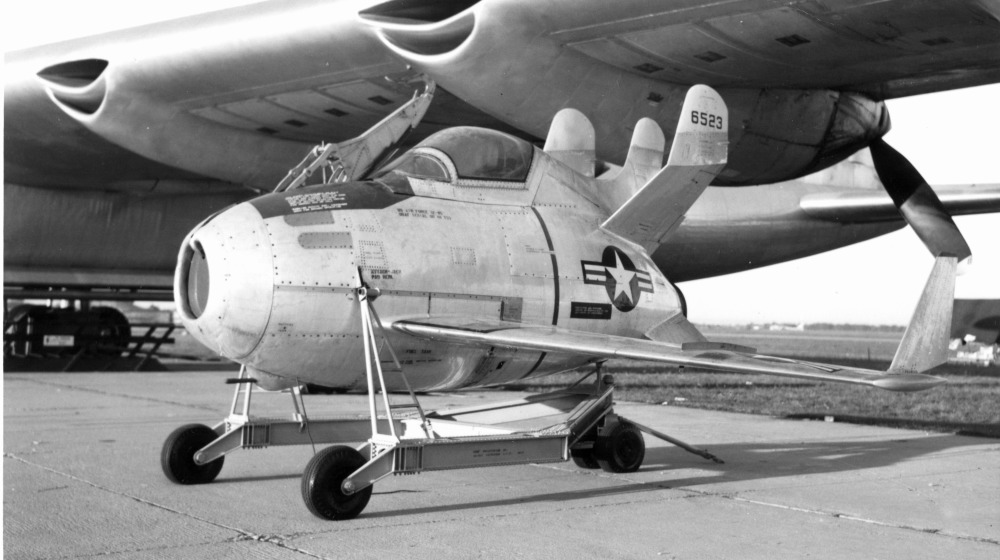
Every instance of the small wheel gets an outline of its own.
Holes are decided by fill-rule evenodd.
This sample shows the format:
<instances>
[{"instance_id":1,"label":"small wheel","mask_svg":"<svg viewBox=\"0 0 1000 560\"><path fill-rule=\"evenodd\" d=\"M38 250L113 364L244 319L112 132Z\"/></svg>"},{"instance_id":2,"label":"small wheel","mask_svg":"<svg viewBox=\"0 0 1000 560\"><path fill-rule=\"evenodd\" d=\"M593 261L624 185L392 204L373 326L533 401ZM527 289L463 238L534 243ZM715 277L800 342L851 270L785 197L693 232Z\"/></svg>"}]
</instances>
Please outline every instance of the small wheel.
<instances>
[{"instance_id":1,"label":"small wheel","mask_svg":"<svg viewBox=\"0 0 1000 560\"><path fill-rule=\"evenodd\" d=\"M216 439L218 435L210 427L200 424L189 424L180 427L173 431L165 441L161 453L161 467L167 478L176 483L185 485L202 484L211 482L217 477L223 466L224 456L204 465L199 465L194 462L194 454L199 450Z\"/></svg>"},{"instance_id":2,"label":"small wheel","mask_svg":"<svg viewBox=\"0 0 1000 560\"><path fill-rule=\"evenodd\" d=\"M572 462L578 467L585 469L597 469L601 467L595 457L593 449L570 449Z\"/></svg>"},{"instance_id":3,"label":"small wheel","mask_svg":"<svg viewBox=\"0 0 1000 560\"><path fill-rule=\"evenodd\" d=\"M302 496L307 508L318 517L329 520L345 520L352 519L359 515L369 502L373 489L373 485L350 495L344 494L340 486L347 477L367 462L361 454L349 446L334 446L325 449L314 456L305 469L301 483Z\"/></svg>"},{"instance_id":4,"label":"small wheel","mask_svg":"<svg viewBox=\"0 0 1000 560\"><path fill-rule=\"evenodd\" d=\"M606 435L599 436L595 443L594 455L601 468L607 472L624 473L636 472L641 465L644 458L645 448L643 437L640 430L632 424L625 422L619 422L613 426Z\"/></svg>"},{"instance_id":5,"label":"small wheel","mask_svg":"<svg viewBox=\"0 0 1000 560\"><path fill-rule=\"evenodd\" d=\"M598 469L600 467L594 454L594 444L596 440L598 432L598 428L593 425L588 431L581 435L575 445L587 445L584 447L570 449L570 453L572 461L577 467L585 469Z\"/></svg>"},{"instance_id":6,"label":"small wheel","mask_svg":"<svg viewBox=\"0 0 1000 560\"><path fill-rule=\"evenodd\" d=\"M128 348L131 331L130 323L125 315L117 309L108 307L97 307L92 310L97 312L96 338L94 344L100 354L119 355Z\"/></svg>"}]
</instances>

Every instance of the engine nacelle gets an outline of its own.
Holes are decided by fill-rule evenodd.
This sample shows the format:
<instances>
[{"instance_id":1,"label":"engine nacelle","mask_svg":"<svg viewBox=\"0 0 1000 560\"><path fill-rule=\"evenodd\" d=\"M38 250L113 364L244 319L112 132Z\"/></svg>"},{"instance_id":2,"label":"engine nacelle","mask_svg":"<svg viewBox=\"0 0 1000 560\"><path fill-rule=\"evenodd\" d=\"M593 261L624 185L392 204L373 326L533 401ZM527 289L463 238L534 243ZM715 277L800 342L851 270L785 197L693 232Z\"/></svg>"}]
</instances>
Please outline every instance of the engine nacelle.
<instances>
[{"instance_id":1,"label":"engine nacelle","mask_svg":"<svg viewBox=\"0 0 1000 560\"><path fill-rule=\"evenodd\" d=\"M461 11L468 3L448 4L450 11L432 3L390 2L362 12L362 17L375 27L387 47L456 96L519 129L543 138L554 115L563 107L572 107L591 117L599 143L597 157L618 164L625 159L633 124L642 117L652 118L662 128L667 138L673 137L688 85L675 84L633 73L601 61L553 36L555 23L528 7L495 2L479 2ZM819 89L718 88L729 109L729 163L713 184L724 186L739 186L779 182L805 175L840 161L887 132L890 124L885 104L858 94Z\"/></svg>"}]
</instances>

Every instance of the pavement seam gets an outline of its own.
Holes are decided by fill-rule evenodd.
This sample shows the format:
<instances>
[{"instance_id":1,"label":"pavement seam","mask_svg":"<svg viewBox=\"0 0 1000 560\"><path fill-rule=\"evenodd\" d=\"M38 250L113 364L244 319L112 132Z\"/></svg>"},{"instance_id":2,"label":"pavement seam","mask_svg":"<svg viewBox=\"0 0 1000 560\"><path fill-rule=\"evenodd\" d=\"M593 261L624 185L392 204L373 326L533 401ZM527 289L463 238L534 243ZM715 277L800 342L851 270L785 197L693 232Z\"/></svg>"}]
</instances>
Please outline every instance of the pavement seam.
<instances>
[{"instance_id":1,"label":"pavement seam","mask_svg":"<svg viewBox=\"0 0 1000 560\"><path fill-rule=\"evenodd\" d=\"M71 384L58 383L49 381L43 381L32 378L17 376L5 375L5 379L17 380L42 385L75 390L107 396L111 396L171 405L210 411L217 412L217 408L201 405L195 405L188 403L172 401L128 394L118 393L76 386Z\"/></svg>"},{"instance_id":2,"label":"pavement seam","mask_svg":"<svg viewBox=\"0 0 1000 560\"><path fill-rule=\"evenodd\" d=\"M798 507L752 499L732 494L707 492L684 487L677 487L673 489L681 489L697 495L688 498L709 497L720 498L750 504L821 516L858 522L882 527L898 529L936 535L965 541L976 542L985 544L1000 545L1000 540L951 532L946 530L891 523L842 513Z\"/></svg>"},{"instance_id":3,"label":"pavement seam","mask_svg":"<svg viewBox=\"0 0 1000 560\"><path fill-rule=\"evenodd\" d=\"M246 530L230 526L171 508L144 498L109 488L91 481L28 460L12 453L5 452L2 457L18 461L23 464L43 470L107 493L129 499L138 503L216 527L237 533L236 537L226 540L225 542L255 541L276 546L283 549L314 558L325 560L330 560L325 556L319 555L288 544L284 541L299 536L298 534L290 536L278 535L262 535ZM163 547L154 547L147 550L155 550Z\"/></svg>"},{"instance_id":4,"label":"pavement seam","mask_svg":"<svg viewBox=\"0 0 1000 560\"><path fill-rule=\"evenodd\" d=\"M210 540L201 542L178 545L168 545L139 548L131 548L113 551L104 551L86 555L81 555L77 553L64 556L59 556L49 557L45 560L65 560L83 558L92 558L105 557L111 555L127 555L137 553L146 553L156 551L176 550L188 548L200 547L208 545L217 544L219 541Z\"/></svg>"}]
</instances>

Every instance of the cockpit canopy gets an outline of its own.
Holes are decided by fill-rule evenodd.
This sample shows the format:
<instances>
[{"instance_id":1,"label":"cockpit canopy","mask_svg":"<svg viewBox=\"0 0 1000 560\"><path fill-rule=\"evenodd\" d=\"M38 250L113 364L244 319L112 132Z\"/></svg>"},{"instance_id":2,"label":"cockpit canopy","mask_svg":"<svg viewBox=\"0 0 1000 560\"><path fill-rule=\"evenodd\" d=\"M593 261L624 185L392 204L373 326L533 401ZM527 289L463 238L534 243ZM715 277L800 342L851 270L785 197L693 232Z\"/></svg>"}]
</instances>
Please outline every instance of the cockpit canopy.
<instances>
[{"instance_id":1,"label":"cockpit canopy","mask_svg":"<svg viewBox=\"0 0 1000 560\"><path fill-rule=\"evenodd\" d=\"M530 143L510 135L493 130L471 127L455 127L433 134L415 147L377 172L374 177L382 177L390 173L398 173L407 176L454 183L456 179L482 181L525 182L530 169L534 148Z\"/></svg>"}]
</instances>

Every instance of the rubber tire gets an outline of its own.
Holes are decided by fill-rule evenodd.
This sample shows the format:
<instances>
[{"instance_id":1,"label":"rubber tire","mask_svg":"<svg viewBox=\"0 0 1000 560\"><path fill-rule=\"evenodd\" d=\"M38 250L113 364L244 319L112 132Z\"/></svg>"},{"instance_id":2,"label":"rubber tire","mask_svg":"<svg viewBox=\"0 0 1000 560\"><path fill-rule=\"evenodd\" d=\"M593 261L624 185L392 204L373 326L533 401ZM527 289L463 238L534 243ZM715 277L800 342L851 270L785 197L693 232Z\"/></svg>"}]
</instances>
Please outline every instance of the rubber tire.
<instances>
[{"instance_id":1,"label":"rubber tire","mask_svg":"<svg viewBox=\"0 0 1000 560\"><path fill-rule=\"evenodd\" d=\"M199 450L216 439L219 435L209 427L201 424L187 424L176 429L165 440L161 453L161 466L164 473L169 480L178 484L186 485L203 484L211 482L217 477L223 467L224 456L204 465L197 465L194 461L194 454Z\"/></svg>"},{"instance_id":2,"label":"rubber tire","mask_svg":"<svg viewBox=\"0 0 1000 560\"><path fill-rule=\"evenodd\" d=\"M594 455L594 449L580 449L576 450L572 449L570 451L572 461L577 467L585 469L596 469L601 468L600 465Z\"/></svg>"},{"instance_id":3,"label":"rubber tire","mask_svg":"<svg viewBox=\"0 0 1000 560\"><path fill-rule=\"evenodd\" d=\"M99 353L118 356L128 349L131 335L131 326L126 316L116 308L102 307L93 307L91 311L98 314L97 336L95 343Z\"/></svg>"},{"instance_id":4,"label":"rubber tire","mask_svg":"<svg viewBox=\"0 0 1000 560\"><path fill-rule=\"evenodd\" d=\"M328 520L348 520L357 517L367 505L373 492L373 485L349 496L344 494L341 489L342 482L351 474L367 462L363 455L353 448L346 446L332 446L321 451L312 458L306 467L301 480L301 489L303 500L310 512L320 518Z\"/></svg>"},{"instance_id":5,"label":"rubber tire","mask_svg":"<svg viewBox=\"0 0 1000 560\"><path fill-rule=\"evenodd\" d=\"M599 436L595 443L594 455L601 468L607 472L620 473L628 473L635 472L641 467L645 452L645 445L641 431L632 424L625 422L619 422L613 426L606 435Z\"/></svg>"}]
</instances>

